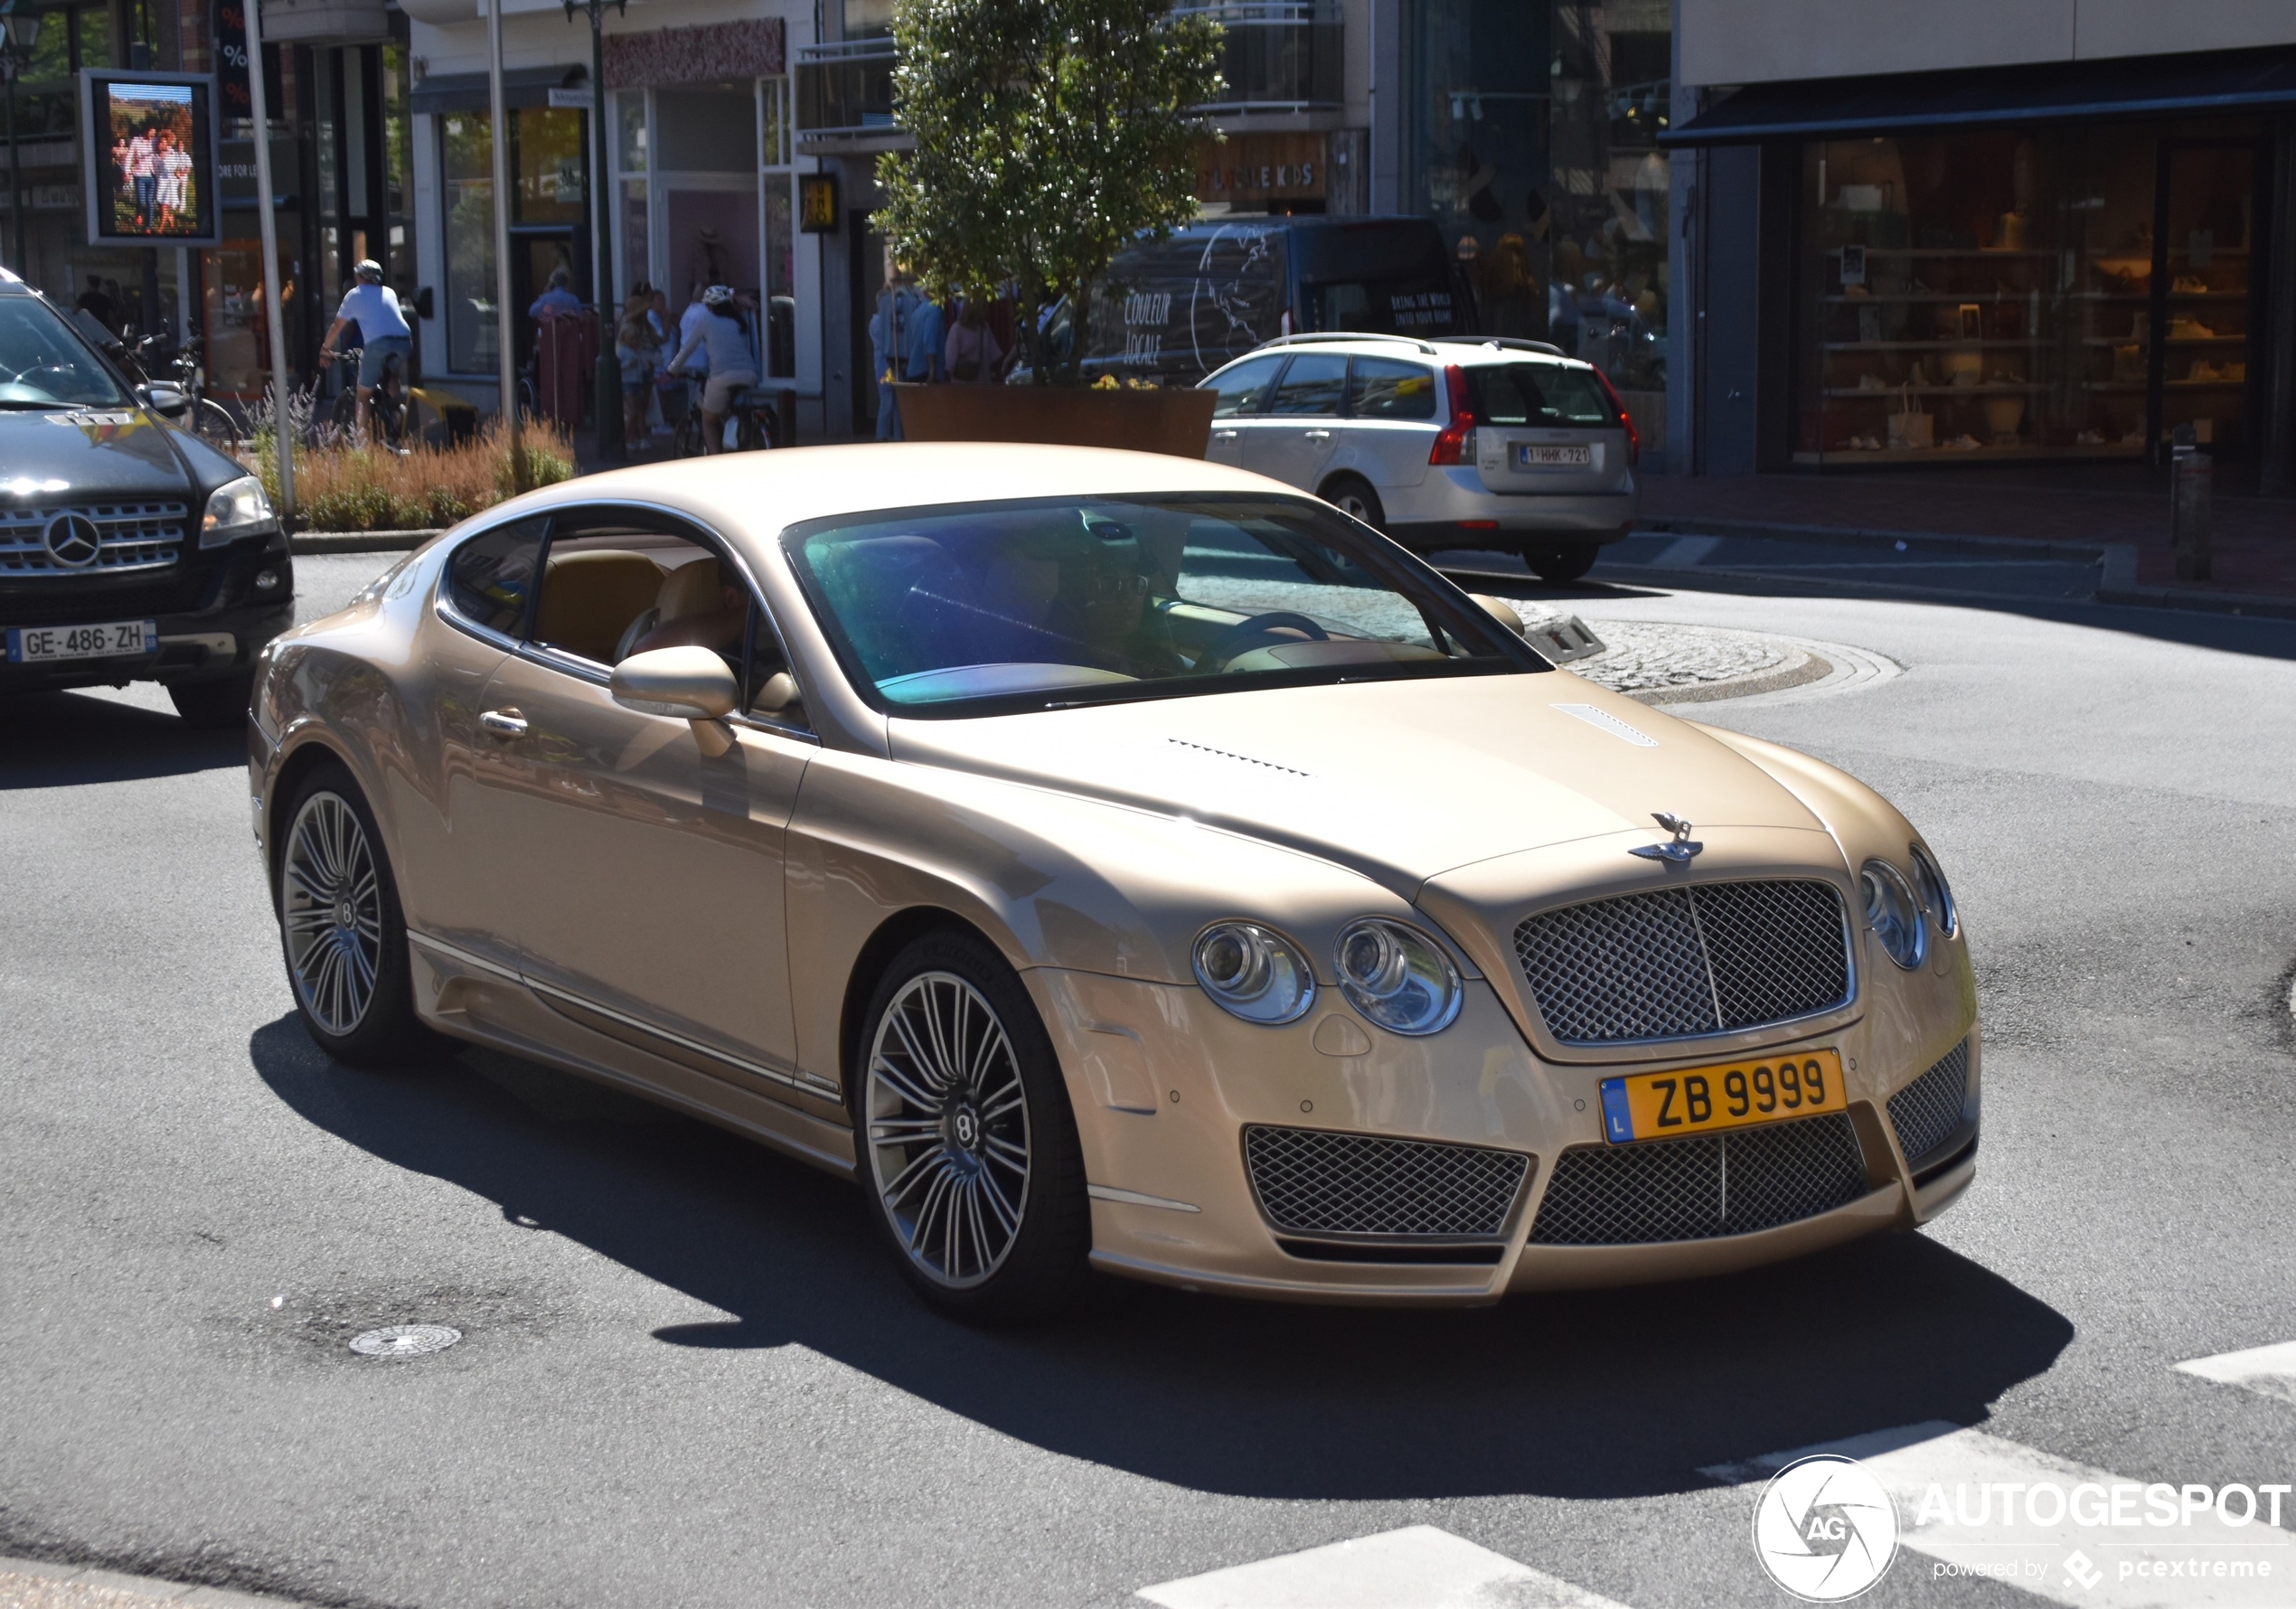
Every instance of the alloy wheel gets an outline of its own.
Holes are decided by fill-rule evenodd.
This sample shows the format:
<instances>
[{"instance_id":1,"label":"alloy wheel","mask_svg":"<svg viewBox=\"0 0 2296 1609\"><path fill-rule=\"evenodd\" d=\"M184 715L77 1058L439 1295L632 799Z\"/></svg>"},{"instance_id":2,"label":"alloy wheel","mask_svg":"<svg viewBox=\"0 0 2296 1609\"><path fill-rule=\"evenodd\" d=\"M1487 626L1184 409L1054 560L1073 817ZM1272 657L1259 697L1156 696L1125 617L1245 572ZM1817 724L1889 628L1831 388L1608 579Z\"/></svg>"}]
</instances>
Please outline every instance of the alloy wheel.
<instances>
[{"instance_id":1,"label":"alloy wheel","mask_svg":"<svg viewBox=\"0 0 2296 1609\"><path fill-rule=\"evenodd\" d=\"M301 1005L325 1032L343 1038L358 1028L372 1001L381 958L382 897L374 855L360 820L342 795L320 791L305 802L290 830L282 861L282 920L290 970Z\"/></svg>"},{"instance_id":2,"label":"alloy wheel","mask_svg":"<svg viewBox=\"0 0 2296 1609\"><path fill-rule=\"evenodd\" d=\"M871 1177L889 1222L915 1266L934 1283L954 1290L979 1285L1002 1266L1019 1236L1030 1183L1031 1137L1020 1065L1011 1040L992 1005L974 985L952 972L918 974L895 994L878 1021L870 1053L863 1106Z\"/></svg>"}]
</instances>

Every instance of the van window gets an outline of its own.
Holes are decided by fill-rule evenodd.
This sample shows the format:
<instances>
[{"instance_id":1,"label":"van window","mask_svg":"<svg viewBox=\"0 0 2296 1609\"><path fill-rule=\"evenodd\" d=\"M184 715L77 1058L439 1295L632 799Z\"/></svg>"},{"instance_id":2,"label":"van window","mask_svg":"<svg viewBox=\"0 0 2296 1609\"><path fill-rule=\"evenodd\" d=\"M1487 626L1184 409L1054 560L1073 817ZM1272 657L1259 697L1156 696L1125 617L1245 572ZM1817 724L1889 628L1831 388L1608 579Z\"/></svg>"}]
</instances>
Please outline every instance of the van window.
<instances>
[{"instance_id":1,"label":"van window","mask_svg":"<svg viewBox=\"0 0 2296 1609\"><path fill-rule=\"evenodd\" d=\"M1426 272L1390 278L1313 283L1303 287L1307 330L1318 332L1351 332L1432 335L1457 333L1462 327L1455 319L1453 292L1449 285Z\"/></svg>"},{"instance_id":2,"label":"van window","mask_svg":"<svg viewBox=\"0 0 2296 1609\"><path fill-rule=\"evenodd\" d=\"M1281 355L1253 359L1237 364L1219 375L1212 385L1216 397L1213 418L1223 418L1262 411L1269 386L1283 361Z\"/></svg>"},{"instance_id":3,"label":"van window","mask_svg":"<svg viewBox=\"0 0 2296 1609\"><path fill-rule=\"evenodd\" d=\"M1493 425L1614 426L1617 418L1593 371L1554 363L1521 363L1471 367L1464 371L1474 391L1478 417Z\"/></svg>"},{"instance_id":4,"label":"van window","mask_svg":"<svg viewBox=\"0 0 2296 1609\"><path fill-rule=\"evenodd\" d=\"M1350 382L1350 411L1358 418L1425 420L1435 418L1435 394L1433 371L1422 364L1387 359L1359 357L1354 360Z\"/></svg>"}]
</instances>

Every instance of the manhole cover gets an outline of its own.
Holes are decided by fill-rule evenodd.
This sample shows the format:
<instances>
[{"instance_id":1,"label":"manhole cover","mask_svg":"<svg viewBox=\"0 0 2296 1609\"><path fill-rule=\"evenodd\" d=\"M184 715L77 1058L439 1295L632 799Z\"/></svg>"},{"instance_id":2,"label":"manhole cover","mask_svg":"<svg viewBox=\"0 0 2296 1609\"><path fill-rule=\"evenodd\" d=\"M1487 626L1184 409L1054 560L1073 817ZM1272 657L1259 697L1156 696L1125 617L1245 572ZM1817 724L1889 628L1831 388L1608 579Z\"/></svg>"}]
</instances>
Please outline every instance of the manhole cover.
<instances>
[{"instance_id":1,"label":"manhole cover","mask_svg":"<svg viewBox=\"0 0 2296 1609\"><path fill-rule=\"evenodd\" d=\"M388 1326L362 1332L349 1341L350 1350L361 1355L381 1358L400 1358L421 1356L439 1351L461 1340L461 1331L447 1326L418 1324Z\"/></svg>"}]
</instances>

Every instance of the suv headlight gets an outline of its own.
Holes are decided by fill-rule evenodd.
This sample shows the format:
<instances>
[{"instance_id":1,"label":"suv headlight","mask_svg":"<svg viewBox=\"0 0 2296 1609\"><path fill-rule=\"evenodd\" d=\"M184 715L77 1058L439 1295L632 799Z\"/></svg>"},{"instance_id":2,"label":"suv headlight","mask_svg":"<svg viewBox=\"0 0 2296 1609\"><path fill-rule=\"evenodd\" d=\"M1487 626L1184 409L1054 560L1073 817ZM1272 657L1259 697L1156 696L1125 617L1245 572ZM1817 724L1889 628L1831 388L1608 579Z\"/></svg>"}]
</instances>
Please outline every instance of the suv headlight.
<instances>
[{"instance_id":1,"label":"suv headlight","mask_svg":"<svg viewBox=\"0 0 2296 1609\"><path fill-rule=\"evenodd\" d=\"M1333 960L1343 994L1360 1013L1380 1027L1408 1036L1438 1032L1454 1021L1463 1002L1459 974L1441 949L1424 935L1404 924L1379 918L1366 918L1351 924L1338 939Z\"/></svg>"},{"instance_id":2,"label":"suv headlight","mask_svg":"<svg viewBox=\"0 0 2296 1609\"><path fill-rule=\"evenodd\" d=\"M1904 970L1918 969L1926 954L1926 935L1921 920L1920 906L1903 876L1886 861L1876 860L1867 861L1859 875L1866 919L1891 960Z\"/></svg>"},{"instance_id":3,"label":"suv headlight","mask_svg":"<svg viewBox=\"0 0 2296 1609\"><path fill-rule=\"evenodd\" d=\"M1245 1021L1268 1025L1288 1023L1307 1012L1315 993L1312 971L1301 952L1280 934L1256 923L1227 920L1207 928L1195 942L1192 967L1200 984L1220 1007Z\"/></svg>"},{"instance_id":4,"label":"suv headlight","mask_svg":"<svg viewBox=\"0 0 2296 1609\"><path fill-rule=\"evenodd\" d=\"M251 475L231 481L212 494L205 506L198 547L204 549L224 546L240 538L276 528L274 511L259 479Z\"/></svg>"},{"instance_id":5,"label":"suv headlight","mask_svg":"<svg viewBox=\"0 0 2296 1609\"><path fill-rule=\"evenodd\" d=\"M1929 853L1916 843L1909 847L1915 887L1934 920L1940 936L1951 938L1958 930L1957 909L1949 885Z\"/></svg>"}]
</instances>

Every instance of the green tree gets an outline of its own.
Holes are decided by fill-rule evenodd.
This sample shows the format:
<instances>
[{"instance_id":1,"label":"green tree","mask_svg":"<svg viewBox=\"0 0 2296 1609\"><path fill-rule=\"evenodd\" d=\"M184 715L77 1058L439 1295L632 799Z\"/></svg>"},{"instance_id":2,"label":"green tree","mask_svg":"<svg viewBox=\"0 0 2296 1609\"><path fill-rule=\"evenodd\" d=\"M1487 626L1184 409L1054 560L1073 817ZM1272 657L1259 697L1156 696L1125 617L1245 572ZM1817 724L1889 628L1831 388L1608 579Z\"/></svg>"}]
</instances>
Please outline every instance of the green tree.
<instances>
[{"instance_id":1,"label":"green tree","mask_svg":"<svg viewBox=\"0 0 2296 1609\"><path fill-rule=\"evenodd\" d=\"M880 155L878 174L889 202L874 218L897 261L908 263L931 295L996 295L1008 281L1017 287L1019 341L1038 383L1075 383L1087 308L1115 253L1145 231L1159 237L1194 216L1192 143L1203 125L1189 109L1216 99L1219 27L1202 16L1174 16L1167 0L899 0L894 17L896 119L916 139L914 151ZM1068 296L1077 337L1054 352L1038 333L1038 312Z\"/></svg>"}]
</instances>

